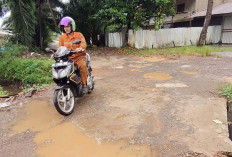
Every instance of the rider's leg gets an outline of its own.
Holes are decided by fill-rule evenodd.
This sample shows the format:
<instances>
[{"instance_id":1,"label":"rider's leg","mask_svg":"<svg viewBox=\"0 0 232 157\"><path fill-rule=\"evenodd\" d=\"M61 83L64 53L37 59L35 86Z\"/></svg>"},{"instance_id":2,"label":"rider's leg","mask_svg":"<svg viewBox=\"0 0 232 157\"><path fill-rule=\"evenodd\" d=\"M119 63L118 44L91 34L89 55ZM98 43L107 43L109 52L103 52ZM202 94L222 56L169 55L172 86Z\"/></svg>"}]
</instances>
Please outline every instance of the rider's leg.
<instances>
[{"instance_id":1,"label":"rider's leg","mask_svg":"<svg viewBox=\"0 0 232 157\"><path fill-rule=\"evenodd\" d=\"M88 72L86 64L86 58L82 57L83 58L78 58L80 59L76 60L75 64L77 65L79 70L80 70L80 74L82 82L83 90L84 93L88 93L86 92L88 91L86 85Z\"/></svg>"}]
</instances>

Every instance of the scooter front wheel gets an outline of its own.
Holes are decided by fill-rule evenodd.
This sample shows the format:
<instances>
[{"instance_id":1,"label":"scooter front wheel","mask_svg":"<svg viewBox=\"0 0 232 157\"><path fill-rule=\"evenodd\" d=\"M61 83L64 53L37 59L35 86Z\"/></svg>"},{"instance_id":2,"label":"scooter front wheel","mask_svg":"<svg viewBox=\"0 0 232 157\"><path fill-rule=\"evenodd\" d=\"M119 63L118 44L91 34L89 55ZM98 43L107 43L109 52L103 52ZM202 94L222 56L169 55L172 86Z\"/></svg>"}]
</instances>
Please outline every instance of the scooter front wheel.
<instances>
[{"instance_id":1,"label":"scooter front wheel","mask_svg":"<svg viewBox=\"0 0 232 157\"><path fill-rule=\"evenodd\" d=\"M70 88L65 88L63 89L59 89L54 91L54 105L57 111L61 114L65 116L68 116L69 115L74 111L75 99L73 92Z\"/></svg>"}]
</instances>

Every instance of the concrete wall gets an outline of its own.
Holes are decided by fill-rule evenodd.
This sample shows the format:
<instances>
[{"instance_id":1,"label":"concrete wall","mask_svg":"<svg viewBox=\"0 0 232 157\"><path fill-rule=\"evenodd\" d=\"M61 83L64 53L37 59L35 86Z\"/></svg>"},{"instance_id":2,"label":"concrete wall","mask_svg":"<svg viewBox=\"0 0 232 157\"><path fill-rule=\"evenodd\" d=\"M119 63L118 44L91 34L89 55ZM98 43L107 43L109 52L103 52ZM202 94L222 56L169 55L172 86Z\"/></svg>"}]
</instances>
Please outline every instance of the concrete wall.
<instances>
[{"instance_id":1,"label":"concrete wall","mask_svg":"<svg viewBox=\"0 0 232 157\"><path fill-rule=\"evenodd\" d=\"M232 16L225 16L223 22L222 39L222 43L231 44L232 42Z\"/></svg>"},{"instance_id":2,"label":"concrete wall","mask_svg":"<svg viewBox=\"0 0 232 157\"><path fill-rule=\"evenodd\" d=\"M202 27L194 27L190 28L178 28L166 29L162 29L158 31L150 30L138 30L140 31L129 30L128 40L128 44L132 47L139 48L137 49L148 48L157 48L168 47L181 46L185 46L196 45L199 39L200 34L202 29ZM216 43L220 42L221 32L221 26L211 26L208 28L207 39L207 44Z\"/></svg>"}]
</instances>

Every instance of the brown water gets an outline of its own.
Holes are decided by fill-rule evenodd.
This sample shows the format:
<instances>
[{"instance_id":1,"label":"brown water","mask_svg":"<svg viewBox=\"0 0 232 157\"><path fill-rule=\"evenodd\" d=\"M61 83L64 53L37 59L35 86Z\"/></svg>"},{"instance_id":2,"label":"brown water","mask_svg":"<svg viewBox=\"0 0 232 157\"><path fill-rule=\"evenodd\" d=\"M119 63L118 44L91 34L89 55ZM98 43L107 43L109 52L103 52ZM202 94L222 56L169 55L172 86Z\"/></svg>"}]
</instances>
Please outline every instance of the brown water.
<instances>
[{"instance_id":1,"label":"brown water","mask_svg":"<svg viewBox=\"0 0 232 157\"><path fill-rule=\"evenodd\" d=\"M10 95L14 95L19 93L23 90L16 86L1 86L5 92L6 90L9 96Z\"/></svg>"},{"instance_id":2,"label":"brown water","mask_svg":"<svg viewBox=\"0 0 232 157\"><path fill-rule=\"evenodd\" d=\"M27 130L36 132L34 140L37 146L36 155L38 156L49 157L53 156L58 157L72 157L76 156L81 157L137 157L135 156L142 157L151 156L151 148L147 145L130 145L128 139L123 139L119 141L105 142L99 139L92 137L86 136L84 132L78 127L70 122L66 121L64 117L58 114L53 106L49 106L49 103L45 101L34 100L34 101L24 105L24 109L17 115L19 115L13 123L12 131L9 136L21 133Z\"/></svg>"},{"instance_id":3,"label":"brown water","mask_svg":"<svg viewBox=\"0 0 232 157\"><path fill-rule=\"evenodd\" d=\"M196 72L184 71L179 71L182 73L192 75L196 75L198 73Z\"/></svg>"},{"instance_id":4,"label":"brown water","mask_svg":"<svg viewBox=\"0 0 232 157\"><path fill-rule=\"evenodd\" d=\"M78 127L71 123L67 122L50 129L46 131L40 133L36 136L34 140L39 147L36 153L37 155L47 157L55 156L58 157L64 157L62 156L69 157L77 156L84 157L121 157L150 156L150 148L147 146L137 146L129 145L127 141L125 140L113 142L97 142L97 140L84 135L82 131Z\"/></svg>"},{"instance_id":5,"label":"brown water","mask_svg":"<svg viewBox=\"0 0 232 157\"><path fill-rule=\"evenodd\" d=\"M164 73L146 73L145 75L144 73L144 78L157 80L160 81L171 80L173 77L171 75Z\"/></svg>"}]
</instances>

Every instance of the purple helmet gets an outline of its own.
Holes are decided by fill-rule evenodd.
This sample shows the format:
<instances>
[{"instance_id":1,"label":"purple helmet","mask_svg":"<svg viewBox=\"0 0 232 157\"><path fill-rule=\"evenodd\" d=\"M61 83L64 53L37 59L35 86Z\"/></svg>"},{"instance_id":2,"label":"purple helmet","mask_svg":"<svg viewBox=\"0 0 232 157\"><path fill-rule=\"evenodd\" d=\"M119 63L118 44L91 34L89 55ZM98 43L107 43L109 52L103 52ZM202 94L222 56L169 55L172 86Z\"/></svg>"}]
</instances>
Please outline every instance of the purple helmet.
<instances>
[{"instance_id":1,"label":"purple helmet","mask_svg":"<svg viewBox=\"0 0 232 157\"><path fill-rule=\"evenodd\" d=\"M71 24L72 28L72 31L75 31L76 27L75 21L70 17L66 16L67 17L63 17L60 22L61 27L62 26L65 26Z\"/></svg>"}]
</instances>

